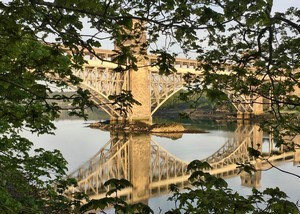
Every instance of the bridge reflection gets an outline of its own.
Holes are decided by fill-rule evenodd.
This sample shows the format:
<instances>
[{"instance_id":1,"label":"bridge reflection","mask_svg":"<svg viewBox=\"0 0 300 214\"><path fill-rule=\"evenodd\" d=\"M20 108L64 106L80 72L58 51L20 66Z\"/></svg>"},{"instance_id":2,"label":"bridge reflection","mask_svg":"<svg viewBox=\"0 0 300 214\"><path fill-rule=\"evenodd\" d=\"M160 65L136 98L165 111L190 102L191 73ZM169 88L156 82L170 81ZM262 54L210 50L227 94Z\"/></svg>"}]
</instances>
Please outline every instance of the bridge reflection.
<instances>
[{"instance_id":1,"label":"bridge reflection","mask_svg":"<svg viewBox=\"0 0 300 214\"><path fill-rule=\"evenodd\" d=\"M91 199L103 198L108 190L104 185L106 181L112 178L124 178L130 181L133 185L133 187L122 190L117 194L121 197L125 197L128 202L134 202L143 201L155 196L165 194L169 192L168 187L171 184L176 184L180 187L187 186L189 174L186 171L188 163L174 156L164 149L152 139L150 135L144 134L113 133L109 142L96 154L87 162L80 167L69 176L78 179L78 187L67 190L70 192L82 191L89 195ZM274 147L272 137L264 137L258 126L244 125L238 125L234 133L230 135L224 145L213 154L201 161L207 161L213 168L208 171L212 174L226 179L231 177L240 176L242 185L256 187L260 187L261 171L258 169L265 169L270 167L269 163L259 160L255 160L248 155L247 147L251 147L260 150L264 156L269 157L268 160L274 164L286 161L294 160L295 164L300 162L300 150L292 151L285 151L285 147L277 148ZM246 173L240 173L238 176L238 171L236 163L252 162L258 170L252 177ZM299 141L299 136L293 141Z\"/></svg>"}]
</instances>

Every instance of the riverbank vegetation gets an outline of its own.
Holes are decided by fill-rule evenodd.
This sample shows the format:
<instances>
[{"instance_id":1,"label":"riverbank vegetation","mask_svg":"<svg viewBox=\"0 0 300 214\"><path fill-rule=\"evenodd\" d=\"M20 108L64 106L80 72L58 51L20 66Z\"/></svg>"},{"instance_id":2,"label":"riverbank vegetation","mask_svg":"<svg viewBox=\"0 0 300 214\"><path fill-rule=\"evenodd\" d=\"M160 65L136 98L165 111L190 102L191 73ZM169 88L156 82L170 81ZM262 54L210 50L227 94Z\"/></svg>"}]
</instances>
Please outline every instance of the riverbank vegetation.
<instances>
[{"instance_id":1,"label":"riverbank vegetation","mask_svg":"<svg viewBox=\"0 0 300 214\"><path fill-rule=\"evenodd\" d=\"M154 115L154 117L166 117L174 118L178 117L183 118L189 118L193 120L205 119L220 120L236 120L236 110L229 100L220 101L212 100L204 93L200 95L194 96L189 96L188 91L183 89L182 89L166 101Z\"/></svg>"},{"instance_id":2,"label":"riverbank vegetation","mask_svg":"<svg viewBox=\"0 0 300 214\"><path fill-rule=\"evenodd\" d=\"M292 150L299 149L299 144L292 142L287 143L285 139L294 137L300 133L299 117L291 112L282 112L282 109L299 109L300 29L300 13L298 7L291 7L280 11L273 6L278 2L282 5L288 1L270 0L160 0L122 0L118 1L62 0L47 1L41 0L9 0L0 2L0 213L65 213L78 212L82 201L88 197L82 193L77 193L68 199L63 193L71 185L77 185L73 179L66 179L66 162L59 151L47 151L43 149L33 149L33 143L21 136L23 129L39 135L51 134L55 128L54 122L64 110L71 116L86 117L85 110L96 106L92 99L94 94L80 87L81 80L72 73L83 68L86 52L103 61L109 61L117 65L113 71L122 74L129 70L139 71L139 59L146 60L148 51L157 56L157 60L151 65L156 67L161 75L169 75L176 71L175 58L180 54L188 57L191 50L198 61L197 69L201 75L186 73L184 77L186 90L191 94L183 99L205 93L211 99L221 103L228 98L225 91L236 104L263 104L267 99L271 117L261 123L261 128L277 139L277 146L284 146ZM227 189L226 182L198 170L191 181L197 189L189 189L187 194L178 192L177 188L173 185L174 198L180 205L168 213L193 212L214 212L218 207L220 212L239 213L256 212L283 213L300 213L297 204L287 201L284 193L275 188L260 192L253 190L253 195L247 199ZM130 91L124 91L119 95L110 96L122 112L138 102L132 98ZM107 46L108 42L116 46L115 55L108 59L96 54L92 49ZM58 90L67 89L70 85L77 90L72 96L54 94ZM265 204L266 210L252 208L257 202ZM258 150L249 150L257 159L262 157ZM250 164L244 164L243 169L248 171L255 170ZM72 104L67 107L58 105L60 101ZM146 30L148 39L140 39ZM270 201L262 198L270 195ZM219 106L208 106L217 109ZM130 209L124 212L134 212ZM250 102L245 102L250 97Z\"/></svg>"}]
</instances>

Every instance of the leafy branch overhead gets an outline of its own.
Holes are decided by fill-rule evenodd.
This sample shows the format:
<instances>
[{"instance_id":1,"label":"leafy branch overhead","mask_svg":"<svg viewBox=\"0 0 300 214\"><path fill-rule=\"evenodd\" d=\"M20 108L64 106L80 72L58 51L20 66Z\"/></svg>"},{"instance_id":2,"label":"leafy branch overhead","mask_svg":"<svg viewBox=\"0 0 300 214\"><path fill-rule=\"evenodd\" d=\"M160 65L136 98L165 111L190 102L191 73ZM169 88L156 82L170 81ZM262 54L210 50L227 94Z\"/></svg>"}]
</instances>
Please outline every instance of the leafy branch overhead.
<instances>
[{"instance_id":1,"label":"leafy branch overhead","mask_svg":"<svg viewBox=\"0 0 300 214\"><path fill-rule=\"evenodd\" d=\"M135 100L131 93L131 91L129 91L121 90L123 91L119 94L115 95L111 95L107 98L112 102L111 104L115 106L115 110L120 112L120 115L124 115L126 116L128 112L130 112L133 105L140 105L142 104Z\"/></svg>"}]
</instances>

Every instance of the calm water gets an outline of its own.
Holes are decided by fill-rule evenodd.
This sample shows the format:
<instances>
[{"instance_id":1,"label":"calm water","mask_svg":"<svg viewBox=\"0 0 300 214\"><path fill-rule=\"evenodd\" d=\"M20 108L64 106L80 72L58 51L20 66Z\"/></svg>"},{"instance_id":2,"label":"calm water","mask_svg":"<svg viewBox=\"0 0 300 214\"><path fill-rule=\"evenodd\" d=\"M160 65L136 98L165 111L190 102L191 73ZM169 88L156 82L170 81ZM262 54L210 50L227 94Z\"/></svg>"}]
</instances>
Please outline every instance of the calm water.
<instances>
[{"instance_id":1,"label":"calm water","mask_svg":"<svg viewBox=\"0 0 300 214\"><path fill-rule=\"evenodd\" d=\"M38 137L29 133L24 134L35 142L35 147L42 147L50 150L55 149L59 149L62 153L68 162L68 167L70 172L75 170L80 166L86 162L100 150L110 139L110 133L94 129L87 128L87 123L94 121L85 122L80 120L61 120L56 122L57 129L54 135L46 135ZM152 140L156 142L160 147L166 150L171 154L184 161L191 161L195 159L203 159L210 156L225 144L227 140L234 137L235 125L230 125L226 124L222 126L218 126L211 124L197 124L209 132L208 133L198 134L183 134L182 137L174 140L169 138L152 136ZM260 184L260 190L270 187L279 187L286 192L293 201L300 200L300 179L290 175L285 174L274 169L262 173ZM145 201L157 214L161 210L165 211L172 207L173 202L166 202L169 195L162 195ZM252 191L250 187L241 186L241 180L240 176L236 176L227 180L231 188L241 193L247 195ZM285 170L300 174L300 168L293 166L293 161L279 163L279 167ZM263 148L269 148L265 145L269 142L265 142Z\"/></svg>"}]
</instances>

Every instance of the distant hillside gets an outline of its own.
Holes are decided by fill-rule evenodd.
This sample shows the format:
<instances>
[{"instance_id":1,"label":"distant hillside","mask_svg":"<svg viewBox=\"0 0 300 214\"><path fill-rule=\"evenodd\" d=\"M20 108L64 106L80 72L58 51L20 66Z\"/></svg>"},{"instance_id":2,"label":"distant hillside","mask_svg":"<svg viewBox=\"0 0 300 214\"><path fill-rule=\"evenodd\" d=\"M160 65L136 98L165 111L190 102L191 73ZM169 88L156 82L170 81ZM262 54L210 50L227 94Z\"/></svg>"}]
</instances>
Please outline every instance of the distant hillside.
<instances>
[{"instance_id":1,"label":"distant hillside","mask_svg":"<svg viewBox=\"0 0 300 214\"><path fill-rule=\"evenodd\" d=\"M217 119L229 118L236 114L236 111L232 105L229 101L219 102L213 102L204 94L200 97L185 97L185 90L181 90L165 102L158 110L154 115L159 117L163 116L170 117L178 117L179 115L183 115L187 114L192 118L213 118Z\"/></svg>"},{"instance_id":2,"label":"distant hillside","mask_svg":"<svg viewBox=\"0 0 300 214\"><path fill-rule=\"evenodd\" d=\"M86 112L89 120L106 120L110 118L109 116L105 111L100 108L94 108L92 109L86 109ZM65 120L63 119L74 120L79 118L75 116L69 116L68 114L68 110L63 110L65 111L61 111L61 113L59 119ZM72 96L75 93L73 92L56 92L52 94L53 96L58 95L64 95L68 97ZM62 107L70 107L70 102L58 101L56 101L57 104Z\"/></svg>"}]
</instances>

